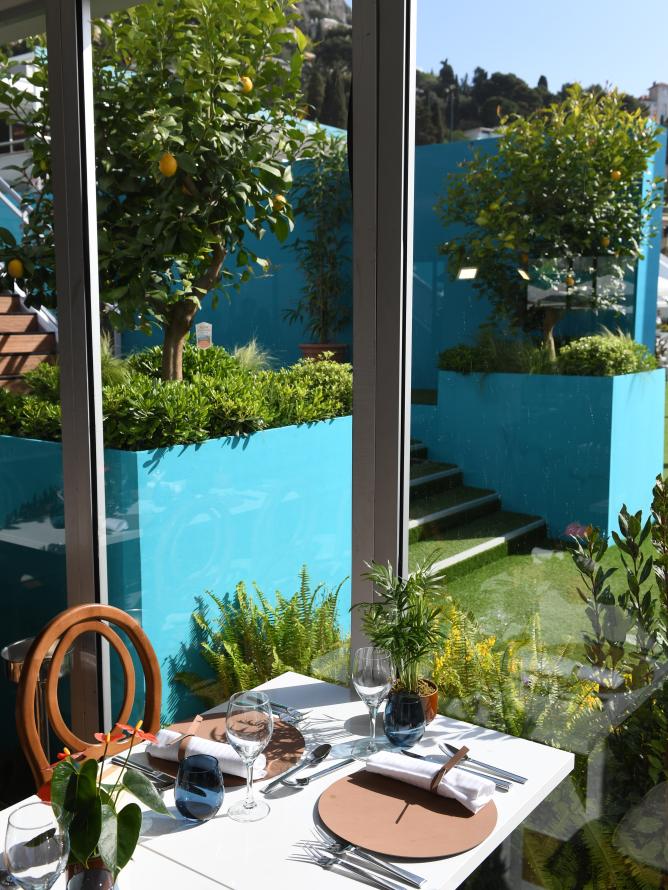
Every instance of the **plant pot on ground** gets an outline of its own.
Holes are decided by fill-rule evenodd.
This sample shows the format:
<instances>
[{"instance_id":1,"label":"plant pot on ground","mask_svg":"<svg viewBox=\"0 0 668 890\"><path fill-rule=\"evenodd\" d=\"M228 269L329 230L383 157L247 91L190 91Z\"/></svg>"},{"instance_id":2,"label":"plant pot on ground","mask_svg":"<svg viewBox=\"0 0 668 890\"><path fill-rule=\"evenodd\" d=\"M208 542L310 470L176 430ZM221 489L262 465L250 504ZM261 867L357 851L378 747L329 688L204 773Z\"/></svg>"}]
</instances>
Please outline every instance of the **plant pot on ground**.
<instances>
[{"instance_id":1,"label":"plant pot on ground","mask_svg":"<svg viewBox=\"0 0 668 890\"><path fill-rule=\"evenodd\" d=\"M307 358L321 360L330 360L345 364L348 348L346 344L338 343L300 343L299 348L303 358Z\"/></svg>"},{"instance_id":2,"label":"plant pot on ground","mask_svg":"<svg viewBox=\"0 0 668 890\"><path fill-rule=\"evenodd\" d=\"M403 578L395 573L391 565L370 564L364 577L373 582L375 601L359 605L364 610L362 627L371 644L390 653L396 670L397 678L390 695L404 691L417 693L422 701L426 723L431 722L437 713L438 691L434 680L420 676L426 659L437 651L444 640L443 609L436 601L437 594L443 594L445 583L445 570L434 570L434 557Z\"/></svg>"}]
</instances>

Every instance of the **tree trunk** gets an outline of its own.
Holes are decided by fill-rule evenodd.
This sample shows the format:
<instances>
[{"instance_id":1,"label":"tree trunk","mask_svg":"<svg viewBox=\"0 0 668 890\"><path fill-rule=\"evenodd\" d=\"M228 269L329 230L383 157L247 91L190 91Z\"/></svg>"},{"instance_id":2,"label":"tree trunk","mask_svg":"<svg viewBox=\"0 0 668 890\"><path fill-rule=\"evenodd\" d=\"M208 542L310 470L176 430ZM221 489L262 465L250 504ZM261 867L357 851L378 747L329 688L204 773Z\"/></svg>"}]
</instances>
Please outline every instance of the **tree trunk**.
<instances>
[{"instance_id":1,"label":"tree trunk","mask_svg":"<svg viewBox=\"0 0 668 890\"><path fill-rule=\"evenodd\" d=\"M548 353L551 364L556 364L557 357L556 352L556 348L554 338L554 329L562 314L561 310L551 307L544 309L543 324L543 344Z\"/></svg>"},{"instance_id":2,"label":"tree trunk","mask_svg":"<svg viewBox=\"0 0 668 890\"><path fill-rule=\"evenodd\" d=\"M162 367L162 380L183 380L183 350L191 328L192 322L197 312L198 307L196 302L192 300L186 300L175 304L167 317L167 321L164 327L164 337Z\"/></svg>"},{"instance_id":3,"label":"tree trunk","mask_svg":"<svg viewBox=\"0 0 668 890\"><path fill-rule=\"evenodd\" d=\"M183 380L183 349L189 334L192 323L199 307L197 302L192 299L186 299L174 304L166 315L167 320L164 326L164 337L162 367L162 380ZM226 254L226 250L222 244L217 244L213 251L210 264L205 271L193 284L193 291L202 298L218 283Z\"/></svg>"}]
</instances>

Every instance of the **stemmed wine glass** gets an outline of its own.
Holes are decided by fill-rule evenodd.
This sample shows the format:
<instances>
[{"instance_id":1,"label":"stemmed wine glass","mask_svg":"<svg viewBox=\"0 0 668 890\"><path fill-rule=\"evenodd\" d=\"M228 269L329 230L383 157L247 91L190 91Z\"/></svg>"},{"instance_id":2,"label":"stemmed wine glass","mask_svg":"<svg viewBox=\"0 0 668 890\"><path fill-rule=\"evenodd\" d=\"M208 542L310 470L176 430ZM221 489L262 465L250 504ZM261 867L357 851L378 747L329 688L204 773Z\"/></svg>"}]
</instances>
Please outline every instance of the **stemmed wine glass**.
<instances>
[{"instance_id":1,"label":"stemmed wine glass","mask_svg":"<svg viewBox=\"0 0 668 890\"><path fill-rule=\"evenodd\" d=\"M11 813L8 818L5 846L5 856L7 868L19 887L29 890L49 890L55 883L66 867L69 853L69 837L67 831L60 826L49 804L35 802L23 805Z\"/></svg>"},{"instance_id":2,"label":"stemmed wine glass","mask_svg":"<svg viewBox=\"0 0 668 890\"><path fill-rule=\"evenodd\" d=\"M253 764L258 755L263 751L271 739L273 731L273 719L271 705L268 697L264 692L242 691L233 695L229 702L226 721L226 729L228 742L236 751L246 766L247 780L245 800L229 808L228 815L236 821L245 822L257 821L266 817L271 809L266 802L256 800L253 794Z\"/></svg>"},{"instance_id":3,"label":"stemmed wine glass","mask_svg":"<svg viewBox=\"0 0 668 890\"><path fill-rule=\"evenodd\" d=\"M388 747L386 740L376 740L376 717L380 705L389 692L395 679L391 656L384 650L373 647L362 647L356 651L353 663L352 679L356 692L369 709L370 725L370 737L356 743L351 752L356 759L367 759L381 749Z\"/></svg>"}]
</instances>

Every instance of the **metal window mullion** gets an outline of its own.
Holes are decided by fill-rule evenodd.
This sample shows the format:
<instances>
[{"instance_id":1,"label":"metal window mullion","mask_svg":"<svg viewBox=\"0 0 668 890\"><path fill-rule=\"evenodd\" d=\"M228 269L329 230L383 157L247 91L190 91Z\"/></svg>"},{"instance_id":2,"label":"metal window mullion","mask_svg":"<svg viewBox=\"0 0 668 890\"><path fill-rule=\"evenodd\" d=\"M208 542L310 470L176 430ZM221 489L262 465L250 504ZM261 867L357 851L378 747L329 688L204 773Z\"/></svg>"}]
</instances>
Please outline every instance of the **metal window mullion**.
<instances>
[{"instance_id":1,"label":"metal window mullion","mask_svg":"<svg viewBox=\"0 0 668 890\"><path fill-rule=\"evenodd\" d=\"M52 178L53 183L56 281L58 300L60 384L61 392L67 584L68 605L107 601L107 588L99 308L93 123L92 50L90 31L90 8L88 0L46 0ZM89 737L102 723L109 727L108 682L99 683L101 664L92 642L84 641L78 656L78 669L72 672L73 726L80 736Z\"/></svg>"},{"instance_id":2,"label":"metal window mullion","mask_svg":"<svg viewBox=\"0 0 668 890\"><path fill-rule=\"evenodd\" d=\"M372 599L369 585L359 577L366 560L388 561L403 572L407 569L407 541L409 474L412 284L415 9L411 0L357 0L353 5L354 222L353 301L354 319L353 514L352 605ZM363 643L357 612L353 611L351 649Z\"/></svg>"}]
</instances>

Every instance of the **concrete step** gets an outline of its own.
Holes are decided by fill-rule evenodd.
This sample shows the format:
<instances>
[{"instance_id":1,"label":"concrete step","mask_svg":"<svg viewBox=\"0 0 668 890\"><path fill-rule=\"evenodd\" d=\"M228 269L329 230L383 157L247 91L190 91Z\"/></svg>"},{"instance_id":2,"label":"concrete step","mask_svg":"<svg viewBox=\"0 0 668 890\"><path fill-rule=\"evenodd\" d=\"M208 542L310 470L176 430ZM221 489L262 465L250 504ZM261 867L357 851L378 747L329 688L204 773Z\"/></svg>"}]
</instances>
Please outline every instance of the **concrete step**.
<instances>
[{"instance_id":1,"label":"concrete step","mask_svg":"<svg viewBox=\"0 0 668 890\"><path fill-rule=\"evenodd\" d=\"M19 297L15 295L5 294L0 294L0 313L10 312L19 310L21 307L21 301Z\"/></svg>"},{"instance_id":2,"label":"concrete step","mask_svg":"<svg viewBox=\"0 0 668 890\"><path fill-rule=\"evenodd\" d=\"M0 334L9 333L22 333L38 331L39 327L37 318L34 314L17 312L12 312L8 313L0 313Z\"/></svg>"},{"instance_id":3,"label":"concrete step","mask_svg":"<svg viewBox=\"0 0 668 890\"><path fill-rule=\"evenodd\" d=\"M38 333L18 333L10 334L0 333L0 355L4 355L34 353L39 353L48 354L56 352L56 341L53 333L48 333L40 332Z\"/></svg>"},{"instance_id":4,"label":"concrete step","mask_svg":"<svg viewBox=\"0 0 668 890\"><path fill-rule=\"evenodd\" d=\"M54 358L53 354L35 353L28 353L26 354L0 355L0 376L9 377L19 376L35 368L43 362L52 362Z\"/></svg>"},{"instance_id":5,"label":"concrete step","mask_svg":"<svg viewBox=\"0 0 668 890\"><path fill-rule=\"evenodd\" d=\"M487 514L499 510L500 500L497 492L487 489L483 489L460 485L450 490L411 500L409 515L409 543L413 543L434 537L449 528L460 525L478 516Z\"/></svg>"},{"instance_id":6,"label":"concrete step","mask_svg":"<svg viewBox=\"0 0 668 890\"><path fill-rule=\"evenodd\" d=\"M462 484L462 472L456 465L426 460L413 463L410 469L410 496L412 501L425 496L458 487Z\"/></svg>"},{"instance_id":7,"label":"concrete step","mask_svg":"<svg viewBox=\"0 0 668 890\"><path fill-rule=\"evenodd\" d=\"M18 376L0 376L0 388L23 394L29 392L30 388L22 377Z\"/></svg>"},{"instance_id":8,"label":"concrete step","mask_svg":"<svg viewBox=\"0 0 668 890\"><path fill-rule=\"evenodd\" d=\"M416 440L411 440L410 449L410 453L411 463L426 460L428 455L428 449L423 443Z\"/></svg>"},{"instance_id":9,"label":"concrete step","mask_svg":"<svg viewBox=\"0 0 668 890\"><path fill-rule=\"evenodd\" d=\"M535 516L500 510L442 530L412 543L409 550L409 563L411 568L434 555L437 559L436 566L447 569L447 578L452 579L511 553L528 552L532 547L545 541L547 532L544 520Z\"/></svg>"}]
</instances>

